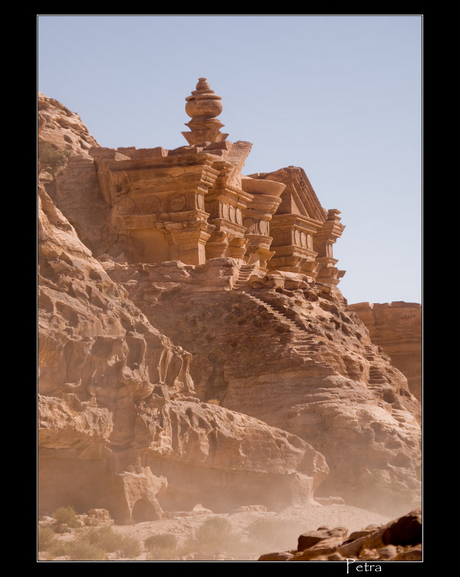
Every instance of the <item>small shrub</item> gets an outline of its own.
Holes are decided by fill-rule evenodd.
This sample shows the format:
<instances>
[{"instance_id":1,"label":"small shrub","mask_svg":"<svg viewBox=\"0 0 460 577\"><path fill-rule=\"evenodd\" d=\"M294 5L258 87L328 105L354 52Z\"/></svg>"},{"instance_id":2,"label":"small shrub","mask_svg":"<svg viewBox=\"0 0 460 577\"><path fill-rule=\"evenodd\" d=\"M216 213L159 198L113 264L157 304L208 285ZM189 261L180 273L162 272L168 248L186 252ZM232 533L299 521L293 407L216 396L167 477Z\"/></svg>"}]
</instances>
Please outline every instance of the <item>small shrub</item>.
<instances>
[{"instance_id":1,"label":"small shrub","mask_svg":"<svg viewBox=\"0 0 460 577\"><path fill-rule=\"evenodd\" d=\"M61 557L67 557L71 560L100 560L106 558L106 553L104 550L89 542L88 538L85 537L81 537L75 541L64 541L56 539L49 548L47 552L50 554L52 558Z\"/></svg>"},{"instance_id":2,"label":"small shrub","mask_svg":"<svg viewBox=\"0 0 460 577\"><path fill-rule=\"evenodd\" d=\"M108 552L112 553L116 552L119 557L135 558L142 554L142 549L141 543L137 539L120 535L112 531L111 527L102 527L82 534L74 541L65 541L56 539L47 551L54 557L68 557L72 560L97 560L106 559Z\"/></svg>"},{"instance_id":3,"label":"small shrub","mask_svg":"<svg viewBox=\"0 0 460 577\"><path fill-rule=\"evenodd\" d=\"M206 520L198 529L195 542L197 549L209 554L218 554L225 551L229 553L238 549L240 539L238 535L234 535L232 531L232 524L225 518L216 516Z\"/></svg>"},{"instance_id":4,"label":"small shrub","mask_svg":"<svg viewBox=\"0 0 460 577\"><path fill-rule=\"evenodd\" d=\"M52 513L52 516L55 520L57 525L64 524L70 527L78 527L79 523L77 515L75 511L70 505L66 507L61 507Z\"/></svg>"},{"instance_id":5,"label":"small shrub","mask_svg":"<svg viewBox=\"0 0 460 577\"><path fill-rule=\"evenodd\" d=\"M92 544L86 539L81 539L81 540L66 543L64 546L65 555L70 557L71 560L102 560L106 558L106 551Z\"/></svg>"},{"instance_id":6,"label":"small shrub","mask_svg":"<svg viewBox=\"0 0 460 577\"><path fill-rule=\"evenodd\" d=\"M158 549L150 550L147 555L147 560L178 560L182 554L175 548L160 548ZM188 550L184 555L188 553L193 552Z\"/></svg>"},{"instance_id":7,"label":"small shrub","mask_svg":"<svg viewBox=\"0 0 460 577\"><path fill-rule=\"evenodd\" d=\"M53 530L49 527L43 527L38 529L38 551L44 551L51 547L56 541L56 536Z\"/></svg>"},{"instance_id":8,"label":"small shrub","mask_svg":"<svg viewBox=\"0 0 460 577\"><path fill-rule=\"evenodd\" d=\"M206 541L210 539L213 539L217 536L224 536L232 533L232 526L230 522L225 517L221 517L215 516L208 519L199 527L197 533L197 537L198 541Z\"/></svg>"},{"instance_id":9,"label":"small shrub","mask_svg":"<svg viewBox=\"0 0 460 577\"><path fill-rule=\"evenodd\" d=\"M123 543L123 537L113 531L111 527L105 526L100 528L90 531L88 535L88 539L91 544L95 546L108 552L113 552L118 550L122 547Z\"/></svg>"},{"instance_id":10,"label":"small shrub","mask_svg":"<svg viewBox=\"0 0 460 577\"><path fill-rule=\"evenodd\" d=\"M147 538L144 543L145 547L149 550L162 549L175 549L177 546L177 538L172 534L159 534L157 535L153 535Z\"/></svg>"},{"instance_id":11,"label":"small shrub","mask_svg":"<svg viewBox=\"0 0 460 577\"><path fill-rule=\"evenodd\" d=\"M93 545L107 552L118 552L120 556L131 558L138 557L142 552L142 547L140 542L134 537L123 536L114 532L112 528L108 526L105 526L91 531L88 535L88 541Z\"/></svg>"},{"instance_id":12,"label":"small shrub","mask_svg":"<svg viewBox=\"0 0 460 577\"><path fill-rule=\"evenodd\" d=\"M126 536L122 538L122 542L118 552L124 557L135 558L142 554L142 546L139 540L133 537L128 537Z\"/></svg>"},{"instance_id":13,"label":"small shrub","mask_svg":"<svg viewBox=\"0 0 460 577\"><path fill-rule=\"evenodd\" d=\"M153 560L174 560L178 558L179 554L177 550L177 544L178 546L177 538L172 534L160 534L156 535L149 536L144 542L144 546L148 551L148 559Z\"/></svg>"},{"instance_id":14,"label":"small shrub","mask_svg":"<svg viewBox=\"0 0 460 577\"><path fill-rule=\"evenodd\" d=\"M57 557L61 557L67 555L66 548L67 543L62 541L58 539L56 539L48 546L48 550L47 551L51 556L52 558Z\"/></svg>"},{"instance_id":15,"label":"small shrub","mask_svg":"<svg viewBox=\"0 0 460 577\"><path fill-rule=\"evenodd\" d=\"M50 173L55 180L61 170L67 165L71 152L69 151L60 151L54 148L51 144L47 142L40 147L39 152L39 160L41 168Z\"/></svg>"}]
</instances>

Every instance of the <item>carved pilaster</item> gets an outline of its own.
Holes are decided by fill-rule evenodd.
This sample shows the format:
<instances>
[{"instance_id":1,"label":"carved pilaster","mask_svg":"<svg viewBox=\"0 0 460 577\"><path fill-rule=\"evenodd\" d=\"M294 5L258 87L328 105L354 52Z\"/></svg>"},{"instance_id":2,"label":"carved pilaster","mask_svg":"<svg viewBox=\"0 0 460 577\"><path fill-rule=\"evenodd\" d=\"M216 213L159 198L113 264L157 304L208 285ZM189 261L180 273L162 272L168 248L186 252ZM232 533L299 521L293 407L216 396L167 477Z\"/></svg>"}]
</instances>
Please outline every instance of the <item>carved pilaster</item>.
<instances>
[{"instance_id":1,"label":"carved pilaster","mask_svg":"<svg viewBox=\"0 0 460 577\"><path fill-rule=\"evenodd\" d=\"M271 233L273 240L271 247L275 254L270 263L270 267L291 272L302 272L312 278L316 277L316 265L315 261L317 253L313 248L313 243L312 239L321 225L318 221L304 216L292 214L275 214L271 224Z\"/></svg>"},{"instance_id":2,"label":"carved pilaster","mask_svg":"<svg viewBox=\"0 0 460 577\"><path fill-rule=\"evenodd\" d=\"M260 268L266 270L268 261L272 258L275 253L269 249L273 240L270 234L270 222L281 201L280 196L285 187L282 183L266 180L260 180L247 177L242 177L242 186L244 191L252 194L252 198L243 212L246 231L245 235L248 241L246 259L249 264L258 263Z\"/></svg>"},{"instance_id":3,"label":"carved pilaster","mask_svg":"<svg viewBox=\"0 0 460 577\"><path fill-rule=\"evenodd\" d=\"M247 241L244 237L237 237L232 240L229 245L228 250L228 256L232 258L239 259L243 259L246 252Z\"/></svg>"},{"instance_id":4,"label":"carved pilaster","mask_svg":"<svg viewBox=\"0 0 460 577\"><path fill-rule=\"evenodd\" d=\"M225 257L229 245L228 234L227 232L220 230L214 231L206 245L206 255L207 259L220 258Z\"/></svg>"},{"instance_id":5,"label":"carved pilaster","mask_svg":"<svg viewBox=\"0 0 460 577\"><path fill-rule=\"evenodd\" d=\"M340 221L340 211L336 209L330 209L327 215L327 219L322 226L315 239L315 244L318 250L318 255L317 259L318 265L318 270L317 281L326 284L337 285L346 272L336 269L336 265L338 260L333 257L333 245L341 235L345 227Z\"/></svg>"},{"instance_id":6,"label":"carved pilaster","mask_svg":"<svg viewBox=\"0 0 460 577\"><path fill-rule=\"evenodd\" d=\"M200 265L206 263L206 253L205 246L215 227L204 221L193 223L163 223L156 226L163 229L166 237L171 246L171 250L172 260L179 260L185 264Z\"/></svg>"}]
</instances>

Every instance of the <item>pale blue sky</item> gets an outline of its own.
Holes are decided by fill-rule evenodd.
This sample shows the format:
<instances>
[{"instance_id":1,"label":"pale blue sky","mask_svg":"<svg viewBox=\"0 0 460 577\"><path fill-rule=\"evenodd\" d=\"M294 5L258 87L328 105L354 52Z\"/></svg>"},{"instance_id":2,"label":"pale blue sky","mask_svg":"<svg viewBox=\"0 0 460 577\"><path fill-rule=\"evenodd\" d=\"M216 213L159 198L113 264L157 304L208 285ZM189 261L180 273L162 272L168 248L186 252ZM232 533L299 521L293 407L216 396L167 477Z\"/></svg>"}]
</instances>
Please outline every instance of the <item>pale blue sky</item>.
<instances>
[{"instance_id":1,"label":"pale blue sky","mask_svg":"<svg viewBox=\"0 0 460 577\"><path fill-rule=\"evenodd\" d=\"M124 146L173 148L187 144L180 132L186 130L185 98L194 90L199 77L205 77L223 102L222 120L230 141L245 140L254 144L243 173L267 172L290 165L303 167L324 207L340 209L346 229L334 248L340 267L348 271L339 286L349 302L389 302L397 300L421 302L422 114L422 17L418 15L398 16L311 16L305 15L275 16L162 16L45 16L38 16L38 89L78 113L100 145L115 148Z\"/></svg>"}]
</instances>

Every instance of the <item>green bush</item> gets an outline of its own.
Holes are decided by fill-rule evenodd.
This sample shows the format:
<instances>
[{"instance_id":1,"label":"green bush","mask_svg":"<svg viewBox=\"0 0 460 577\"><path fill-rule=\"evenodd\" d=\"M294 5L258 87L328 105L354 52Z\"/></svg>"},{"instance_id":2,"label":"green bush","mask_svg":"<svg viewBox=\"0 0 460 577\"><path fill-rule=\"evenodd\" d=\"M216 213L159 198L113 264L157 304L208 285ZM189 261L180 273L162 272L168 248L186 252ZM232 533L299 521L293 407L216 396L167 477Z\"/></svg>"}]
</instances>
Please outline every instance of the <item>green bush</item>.
<instances>
[{"instance_id":1,"label":"green bush","mask_svg":"<svg viewBox=\"0 0 460 577\"><path fill-rule=\"evenodd\" d=\"M173 560L178 559L179 555L177 548L178 543L174 534L159 534L157 535L153 535L149 537L144 541L144 545L148 552L148 559L153 560Z\"/></svg>"},{"instance_id":2,"label":"green bush","mask_svg":"<svg viewBox=\"0 0 460 577\"><path fill-rule=\"evenodd\" d=\"M241 545L241 540L239 536L233 533L233 529L231 523L224 517L211 517L204 522L197 530L195 542L195 550L214 555L224 552L229 554L236 553L239 549Z\"/></svg>"},{"instance_id":3,"label":"green bush","mask_svg":"<svg viewBox=\"0 0 460 577\"><path fill-rule=\"evenodd\" d=\"M164 549L175 549L177 546L177 538L172 534L159 534L157 535L153 535L147 538L144 543L145 547L149 550Z\"/></svg>"},{"instance_id":4,"label":"green bush","mask_svg":"<svg viewBox=\"0 0 460 577\"><path fill-rule=\"evenodd\" d=\"M74 541L62 541L57 539L47 546L46 550L54 557L61 557L66 556L73 560L97 560L106 559L108 551L112 553L117 552L118 556L132 558L138 557L142 552L142 547L140 542L135 538L119 535L112 531L110 527L103 527L81 535Z\"/></svg>"},{"instance_id":5,"label":"green bush","mask_svg":"<svg viewBox=\"0 0 460 577\"><path fill-rule=\"evenodd\" d=\"M176 560L180 559L181 555L184 556L191 552L189 549L184 552L179 552L177 548L171 548L173 549L165 548L159 548L161 549L150 550L147 555L147 560Z\"/></svg>"},{"instance_id":6,"label":"green bush","mask_svg":"<svg viewBox=\"0 0 460 577\"><path fill-rule=\"evenodd\" d=\"M75 511L70 505L66 507L61 507L54 511L51 516L56 520L56 525L65 524L71 527L78 527L79 525L78 519L77 515Z\"/></svg>"},{"instance_id":7,"label":"green bush","mask_svg":"<svg viewBox=\"0 0 460 577\"><path fill-rule=\"evenodd\" d=\"M38 551L44 551L51 547L56 541L56 536L53 530L49 527L42 527L38 529Z\"/></svg>"},{"instance_id":8,"label":"green bush","mask_svg":"<svg viewBox=\"0 0 460 577\"><path fill-rule=\"evenodd\" d=\"M60 151L56 149L48 142L45 142L39 149L39 160L41 169L50 173L55 180L61 170L67 165L71 152L69 151Z\"/></svg>"},{"instance_id":9,"label":"green bush","mask_svg":"<svg viewBox=\"0 0 460 577\"><path fill-rule=\"evenodd\" d=\"M232 526L230 522L224 517L216 517L218 516L207 519L198 529L197 534L197 540L200 542L206 542L218 538L222 538L232 533Z\"/></svg>"},{"instance_id":10,"label":"green bush","mask_svg":"<svg viewBox=\"0 0 460 577\"><path fill-rule=\"evenodd\" d=\"M113 552L118 550L122 547L123 543L123 537L120 535L114 532L110 526L105 526L100 528L91 530L88 535L88 539L91 544L95 546L108 552Z\"/></svg>"},{"instance_id":11,"label":"green bush","mask_svg":"<svg viewBox=\"0 0 460 577\"><path fill-rule=\"evenodd\" d=\"M131 537L126 536L122 538L122 542L118 552L124 557L135 558L142 554L142 546L138 539Z\"/></svg>"},{"instance_id":12,"label":"green bush","mask_svg":"<svg viewBox=\"0 0 460 577\"><path fill-rule=\"evenodd\" d=\"M132 558L139 556L142 552L142 547L140 542L136 538L125 536L115 533L110 526L106 526L90 531L87 538L90 544L91 544L98 548L107 552L117 552L122 556Z\"/></svg>"},{"instance_id":13,"label":"green bush","mask_svg":"<svg viewBox=\"0 0 460 577\"><path fill-rule=\"evenodd\" d=\"M135 558L140 556L143 550L140 542L136 538L120 535L114 532L109 525L87 531L80 529L76 534L76 539L72 541L67 541L59 539L51 528L40 528L38 534L38 545L39 551L46 551L52 558L65 556L73 560L98 560L105 559L108 553L118 553L119 557ZM62 507L52 515L60 523L70 524L73 518L72 513L73 509Z\"/></svg>"},{"instance_id":14,"label":"green bush","mask_svg":"<svg viewBox=\"0 0 460 577\"><path fill-rule=\"evenodd\" d=\"M82 537L75 541L64 541L57 539L48 547L47 552L50 554L51 558L62 557L69 557L70 560L100 560L106 558L106 553L104 550L89 542L88 538Z\"/></svg>"},{"instance_id":15,"label":"green bush","mask_svg":"<svg viewBox=\"0 0 460 577\"><path fill-rule=\"evenodd\" d=\"M92 544L86 539L82 539L74 542L67 542L64 546L64 555L69 556L71 560L102 560L106 558L106 551Z\"/></svg>"}]
</instances>

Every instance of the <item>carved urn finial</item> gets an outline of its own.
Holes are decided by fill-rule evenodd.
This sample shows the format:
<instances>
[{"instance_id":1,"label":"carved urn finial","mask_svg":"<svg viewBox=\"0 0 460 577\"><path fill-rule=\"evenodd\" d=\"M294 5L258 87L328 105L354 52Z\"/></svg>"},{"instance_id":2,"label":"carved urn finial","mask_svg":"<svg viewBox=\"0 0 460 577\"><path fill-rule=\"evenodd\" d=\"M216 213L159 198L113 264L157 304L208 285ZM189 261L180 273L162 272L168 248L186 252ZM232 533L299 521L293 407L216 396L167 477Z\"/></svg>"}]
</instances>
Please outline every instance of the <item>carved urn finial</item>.
<instances>
[{"instance_id":1,"label":"carved urn finial","mask_svg":"<svg viewBox=\"0 0 460 577\"><path fill-rule=\"evenodd\" d=\"M220 130L224 125L216 118L222 111L221 97L217 95L211 90L206 78L199 78L196 88L190 96L186 97L185 111L192 119L187 125L192 131L182 133L190 145L198 145L213 142L219 142L223 141L227 138L228 134L222 134Z\"/></svg>"}]
</instances>

